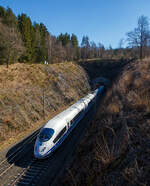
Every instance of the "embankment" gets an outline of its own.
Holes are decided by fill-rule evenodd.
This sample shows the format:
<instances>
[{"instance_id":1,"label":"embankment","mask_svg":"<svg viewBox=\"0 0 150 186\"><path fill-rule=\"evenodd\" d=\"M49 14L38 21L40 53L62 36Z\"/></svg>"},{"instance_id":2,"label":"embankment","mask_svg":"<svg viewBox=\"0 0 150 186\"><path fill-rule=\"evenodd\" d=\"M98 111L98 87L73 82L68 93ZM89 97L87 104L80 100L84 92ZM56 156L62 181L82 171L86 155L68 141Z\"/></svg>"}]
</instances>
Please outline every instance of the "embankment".
<instances>
[{"instance_id":1,"label":"embankment","mask_svg":"<svg viewBox=\"0 0 150 186\"><path fill-rule=\"evenodd\" d=\"M77 151L71 168L67 168L65 173L59 181L58 185L93 185L97 186L112 185L149 185L150 181L149 175L150 165L149 153L150 145L150 59L145 59L147 60L133 62L125 66L122 72L114 82L111 88L107 92L103 102L100 107L95 120L90 126L83 141L81 143Z\"/></svg>"},{"instance_id":2,"label":"embankment","mask_svg":"<svg viewBox=\"0 0 150 186\"><path fill-rule=\"evenodd\" d=\"M88 81L88 77L84 70L78 65L70 62L71 63L62 63L50 65L34 64L30 65L17 63L18 64L9 65L9 68L3 65L0 68L0 146L1 148L8 145L8 143L14 143L18 139L22 137L43 124L49 119L73 103L80 98L87 94L90 89Z\"/></svg>"}]
</instances>

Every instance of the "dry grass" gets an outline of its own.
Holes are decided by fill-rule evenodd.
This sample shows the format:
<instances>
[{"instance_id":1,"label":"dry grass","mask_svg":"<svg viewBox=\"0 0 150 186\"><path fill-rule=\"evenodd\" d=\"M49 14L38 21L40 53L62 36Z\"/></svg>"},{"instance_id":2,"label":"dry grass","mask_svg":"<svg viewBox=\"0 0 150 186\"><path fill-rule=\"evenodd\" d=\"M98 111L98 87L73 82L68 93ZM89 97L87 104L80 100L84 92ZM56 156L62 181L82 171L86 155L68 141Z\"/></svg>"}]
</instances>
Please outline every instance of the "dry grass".
<instances>
[{"instance_id":1,"label":"dry grass","mask_svg":"<svg viewBox=\"0 0 150 186\"><path fill-rule=\"evenodd\" d=\"M26 131L30 130L39 126L37 123L41 123L44 120L43 115L45 115L45 118L49 118L55 113L59 110L59 111L73 103L81 97L85 95L90 89L88 82L88 78L86 74L83 69L79 66L73 63L63 63L51 65L40 65L42 64L34 65L21 64L16 64L10 65L8 69L3 64L0 68L0 142L0 147L4 143L6 139L14 137L19 134ZM45 112L43 114L43 97L44 99L44 108Z\"/></svg>"},{"instance_id":2,"label":"dry grass","mask_svg":"<svg viewBox=\"0 0 150 186\"><path fill-rule=\"evenodd\" d=\"M141 62L137 61L127 65L120 76L113 85L111 89L109 89L97 114L97 117L94 122L89 128L87 134L81 144L74 159L72 167L63 176L63 180L59 181L58 185L72 185L90 185L101 186L107 185L111 186L126 185L135 185L148 186L150 182L149 174L150 168L150 161L149 157L150 149L150 59L146 59Z\"/></svg>"}]
</instances>

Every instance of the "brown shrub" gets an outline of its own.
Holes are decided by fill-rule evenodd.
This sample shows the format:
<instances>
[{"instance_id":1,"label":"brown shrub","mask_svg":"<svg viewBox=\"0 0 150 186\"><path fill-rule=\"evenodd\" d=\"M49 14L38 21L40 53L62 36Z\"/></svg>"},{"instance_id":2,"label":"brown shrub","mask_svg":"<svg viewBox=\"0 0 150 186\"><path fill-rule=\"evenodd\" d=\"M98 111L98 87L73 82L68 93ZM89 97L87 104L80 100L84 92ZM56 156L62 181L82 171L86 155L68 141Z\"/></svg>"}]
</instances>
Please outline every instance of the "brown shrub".
<instances>
[{"instance_id":1,"label":"brown shrub","mask_svg":"<svg viewBox=\"0 0 150 186\"><path fill-rule=\"evenodd\" d=\"M64 109L84 95L91 89L88 83L88 78L86 74L82 68L76 64L70 63L63 63L51 65L31 64L33 65L22 64L18 63L18 64L9 65L9 69L2 65L0 69L0 126L1 128L0 133L1 145L4 140L26 130L29 128L35 127L36 123L41 121L45 118L50 118L54 113ZM43 98L44 100L44 113L43 110Z\"/></svg>"},{"instance_id":2,"label":"brown shrub","mask_svg":"<svg viewBox=\"0 0 150 186\"><path fill-rule=\"evenodd\" d=\"M149 185L150 181L149 177L150 163L149 154L150 140L150 63L150 59L147 60L134 62L127 65L122 73L112 87L112 89L107 92L102 104L100 107L93 126L88 129L88 132L77 152L73 165L65 175L63 175L64 180L60 183L63 185L71 185L70 183L76 183L72 185L92 185L98 186L103 185Z\"/></svg>"}]
</instances>

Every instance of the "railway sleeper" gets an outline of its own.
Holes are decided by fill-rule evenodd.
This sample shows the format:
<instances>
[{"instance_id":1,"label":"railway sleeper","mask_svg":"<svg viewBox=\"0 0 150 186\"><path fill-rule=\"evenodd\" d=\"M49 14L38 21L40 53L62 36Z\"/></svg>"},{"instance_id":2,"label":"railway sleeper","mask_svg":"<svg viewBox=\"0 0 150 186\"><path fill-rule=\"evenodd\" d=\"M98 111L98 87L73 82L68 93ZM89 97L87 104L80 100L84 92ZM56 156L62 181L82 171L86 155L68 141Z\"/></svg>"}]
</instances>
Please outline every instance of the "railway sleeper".
<instances>
[{"instance_id":1,"label":"railway sleeper","mask_svg":"<svg viewBox=\"0 0 150 186\"><path fill-rule=\"evenodd\" d=\"M32 167L34 167L37 168L35 167L40 168L48 168L48 166L43 166L42 164L40 165L36 165Z\"/></svg>"},{"instance_id":2,"label":"railway sleeper","mask_svg":"<svg viewBox=\"0 0 150 186\"><path fill-rule=\"evenodd\" d=\"M26 175L32 175L30 176L34 175L37 175L37 172L26 172L25 176Z\"/></svg>"},{"instance_id":3,"label":"railway sleeper","mask_svg":"<svg viewBox=\"0 0 150 186\"><path fill-rule=\"evenodd\" d=\"M24 181L20 181L13 186L17 186L28 185L31 183L29 182Z\"/></svg>"}]
</instances>

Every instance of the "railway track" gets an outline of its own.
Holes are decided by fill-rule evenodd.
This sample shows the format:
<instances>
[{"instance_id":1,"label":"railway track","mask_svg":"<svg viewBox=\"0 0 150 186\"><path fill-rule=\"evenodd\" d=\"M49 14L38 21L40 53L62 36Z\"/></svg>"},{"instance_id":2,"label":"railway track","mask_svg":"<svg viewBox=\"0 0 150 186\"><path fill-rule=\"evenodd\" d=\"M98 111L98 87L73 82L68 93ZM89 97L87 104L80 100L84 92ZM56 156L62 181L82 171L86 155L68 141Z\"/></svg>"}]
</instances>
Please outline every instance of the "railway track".
<instances>
[{"instance_id":1,"label":"railway track","mask_svg":"<svg viewBox=\"0 0 150 186\"><path fill-rule=\"evenodd\" d=\"M38 130L34 132L27 138L23 140L18 144L16 145L17 147L12 149L14 150L10 152L8 151L10 153L7 153L6 158L2 159L0 163L0 185L3 185L4 178L8 176L11 171L13 172L13 168L17 165L15 164L21 164L21 167L27 167L29 163L28 163L31 158L33 158L31 153L27 153L32 150L33 152L33 145L36 138L38 134L40 129L38 129ZM30 158L28 155L25 154L30 154ZM22 158L24 161L21 162ZM13 174L12 172L11 174Z\"/></svg>"},{"instance_id":2,"label":"railway track","mask_svg":"<svg viewBox=\"0 0 150 186\"><path fill-rule=\"evenodd\" d=\"M18 185L18 186L23 185L33 185L31 186L37 185L42 181L41 178L41 177L43 178L46 173L49 166L49 160L39 161L35 160L37 159L32 159L30 163L29 164L26 169L25 169L14 178L9 185L9 186L13 186Z\"/></svg>"},{"instance_id":3,"label":"railway track","mask_svg":"<svg viewBox=\"0 0 150 186\"><path fill-rule=\"evenodd\" d=\"M55 152L54 154L47 159L41 160L36 160L33 155L33 150L35 139L36 138L39 131L38 131L34 133L28 138L21 143L14 149L14 147L9 151L12 153L8 153L5 159L0 162L0 186L6 186L4 185L14 186L19 185L17 186L29 185L33 186L37 185L39 186L44 185L46 186L51 185L55 185L55 183L59 174L61 174L67 165L74 153L74 151L80 141L83 134L83 130L84 132L86 127L90 123L95 114L96 106L96 104L86 115L86 117L80 121L80 125L76 125L78 126L74 129L74 132L70 134L64 143Z\"/></svg>"}]
</instances>

